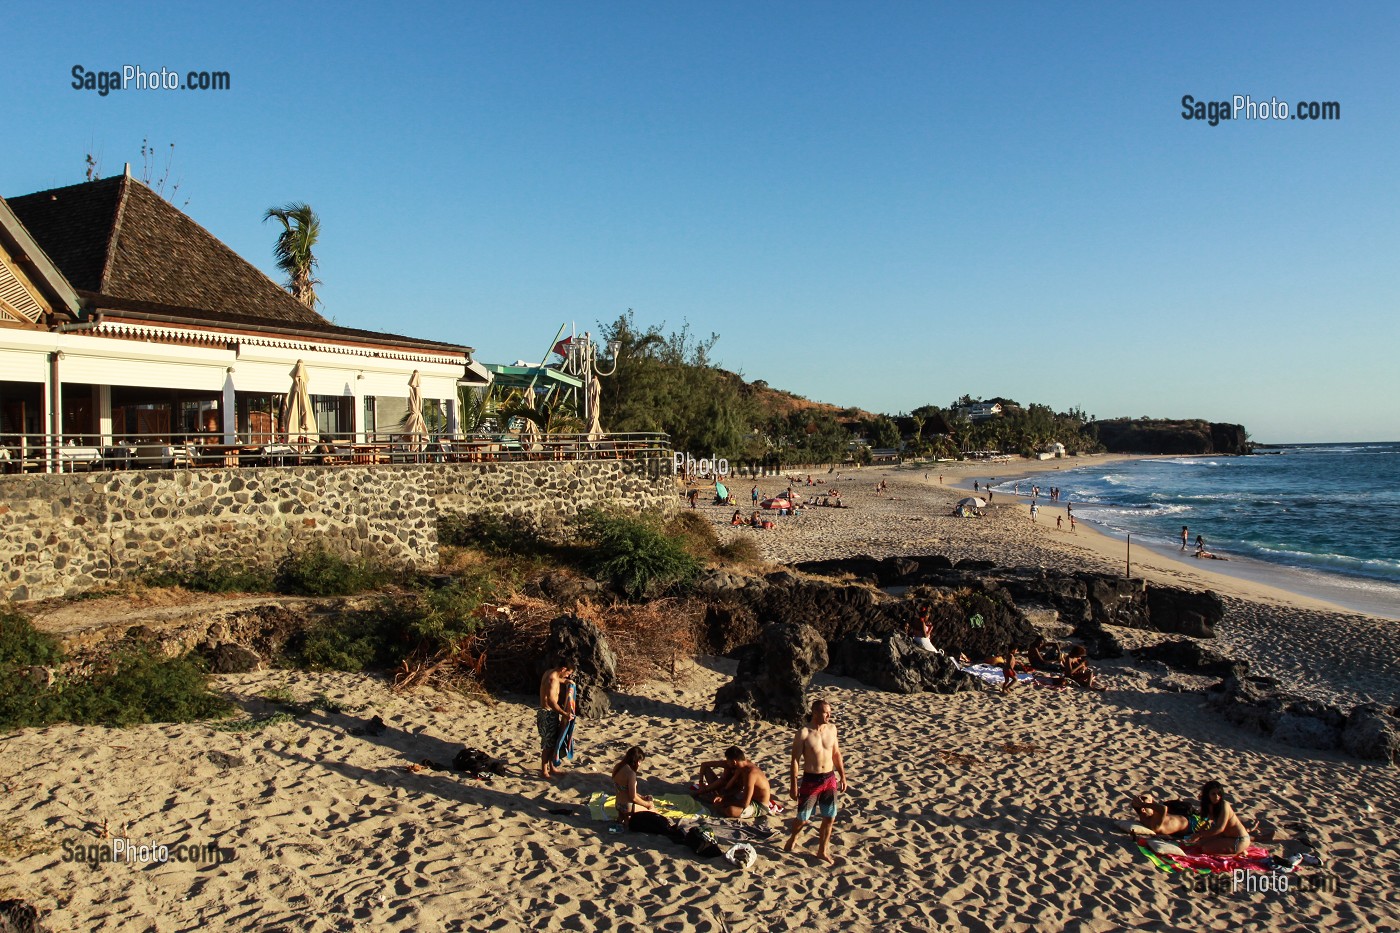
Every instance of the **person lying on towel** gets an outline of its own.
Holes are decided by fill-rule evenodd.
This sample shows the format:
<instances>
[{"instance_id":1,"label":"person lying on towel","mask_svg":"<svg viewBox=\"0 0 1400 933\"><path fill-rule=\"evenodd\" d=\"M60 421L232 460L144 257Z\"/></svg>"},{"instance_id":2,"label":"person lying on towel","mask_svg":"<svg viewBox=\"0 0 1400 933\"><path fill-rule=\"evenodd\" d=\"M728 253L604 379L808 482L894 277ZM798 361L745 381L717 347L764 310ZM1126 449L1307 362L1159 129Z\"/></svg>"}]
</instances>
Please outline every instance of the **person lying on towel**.
<instances>
[{"instance_id":1,"label":"person lying on towel","mask_svg":"<svg viewBox=\"0 0 1400 933\"><path fill-rule=\"evenodd\" d=\"M1130 806L1136 814L1138 823L1154 832L1157 836L1180 837L1196 833L1209 825L1209 821L1192 812L1189 803L1179 801L1165 802L1156 802L1150 794L1139 794L1131 798Z\"/></svg>"}]
</instances>

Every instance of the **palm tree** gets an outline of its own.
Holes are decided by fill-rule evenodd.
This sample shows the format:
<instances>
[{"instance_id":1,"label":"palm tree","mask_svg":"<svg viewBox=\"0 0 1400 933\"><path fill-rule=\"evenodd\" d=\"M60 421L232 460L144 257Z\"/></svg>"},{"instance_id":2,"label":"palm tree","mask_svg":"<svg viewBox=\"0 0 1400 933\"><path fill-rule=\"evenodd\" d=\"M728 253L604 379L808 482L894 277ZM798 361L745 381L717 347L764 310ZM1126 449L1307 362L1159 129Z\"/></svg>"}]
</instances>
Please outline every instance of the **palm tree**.
<instances>
[{"instance_id":1,"label":"palm tree","mask_svg":"<svg viewBox=\"0 0 1400 933\"><path fill-rule=\"evenodd\" d=\"M280 221L284 228L278 237L274 250L278 267L289 276L286 287L298 301L313 310L319 301L314 287L322 283L312 274L318 263L312 251L319 237L320 219L307 203L290 203L281 208L270 208L265 212L264 221L275 218Z\"/></svg>"}]
</instances>

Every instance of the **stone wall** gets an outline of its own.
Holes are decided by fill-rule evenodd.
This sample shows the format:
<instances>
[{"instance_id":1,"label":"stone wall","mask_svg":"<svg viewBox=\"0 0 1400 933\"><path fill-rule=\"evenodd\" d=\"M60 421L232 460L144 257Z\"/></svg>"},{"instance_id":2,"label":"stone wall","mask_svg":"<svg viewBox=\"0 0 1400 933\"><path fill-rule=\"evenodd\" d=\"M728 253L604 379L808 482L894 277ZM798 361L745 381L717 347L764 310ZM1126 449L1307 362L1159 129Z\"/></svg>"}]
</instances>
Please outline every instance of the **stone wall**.
<instances>
[{"instance_id":1,"label":"stone wall","mask_svg":"<svg viewBox=\"0 0 1400 933\"><path fill-rule=\"evenodd\" d=\"M209 561L272 565L298 545L316 540L344 554L372 556L402 565L431 565L437 561L436 522L440 512L520 516L547 530L557 530L587 507L617 503L645 510L674 511L678 501L670 461L631 461L399 465L117 472L84 474L0 476L0 598L21 601L81 592L111 580L128 579L153 569Z\"/></svg>"}]
</instances>

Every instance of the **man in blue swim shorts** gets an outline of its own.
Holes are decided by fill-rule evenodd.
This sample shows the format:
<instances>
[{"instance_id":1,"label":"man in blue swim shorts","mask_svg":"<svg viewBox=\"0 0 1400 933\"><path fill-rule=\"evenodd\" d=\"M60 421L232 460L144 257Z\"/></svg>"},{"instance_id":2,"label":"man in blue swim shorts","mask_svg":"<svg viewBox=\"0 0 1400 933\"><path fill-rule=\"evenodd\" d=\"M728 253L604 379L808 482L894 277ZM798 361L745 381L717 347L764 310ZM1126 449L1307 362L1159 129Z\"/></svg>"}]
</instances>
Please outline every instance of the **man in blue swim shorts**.
<instances>
[{"instance_id":1,"label":"man in blue swim shorts","mask_svg":"<svg viewBox=\"0 0 1400 933\"><path fill-rule=\"evenodd\" d=\"M845 773L838 744L837 730L832 721L830 705L824 700L818 700L812 705L808 723L797 730L791 752L790 794L798 803L798 811L783 851L791 852L802 829L815 817L820 819L818 858L830 864L834 863L827 849L837 811L838 793L846 789ZM799 764L802 772L799 784Z\"/></svg>"}]
</instances>

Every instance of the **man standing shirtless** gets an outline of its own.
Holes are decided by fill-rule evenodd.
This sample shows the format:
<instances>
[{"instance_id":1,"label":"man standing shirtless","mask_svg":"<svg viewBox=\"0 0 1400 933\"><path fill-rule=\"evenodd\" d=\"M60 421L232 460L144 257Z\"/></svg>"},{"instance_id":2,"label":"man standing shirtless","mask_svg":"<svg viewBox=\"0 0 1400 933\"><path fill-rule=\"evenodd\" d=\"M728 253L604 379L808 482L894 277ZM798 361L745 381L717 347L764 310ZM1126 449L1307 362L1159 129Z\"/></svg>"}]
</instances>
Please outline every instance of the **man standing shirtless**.
<instances>
[{"instance_id":1,"label":"man standing shirtless","mask_svg":"<svg viewBox=\"0 0 1400 933\"><path fill-rule=\"evenodd\" d=\"M542 756L541 763L541 777L551 779L558 771L556 764L559 738L564 725L574 719L574 711L563 704L567 701L566 686L574 671L570 662L562 662L557 666L545 672L540 683L540 708L537 712L537 726L541 741Z\"/></svg>"},{"instance_id":2,"label":"man standing shirtless","mask_svg":"<svg viewBox=\"0 0 1400 933\"><path fill-rule=\"evenodd\" d=\"M799 834L815 814L821 821L817 857L830 864L834 863L827 850L836 814L838 793L847 789L844 768L838 745L837 729L831 721L831 706L824 700L817 700L812 705L808 723L797 730L791 751L790 796L798 801L798 811L783 851L791 852ZM799 785L799 761L803 770Z\"/></svg>"},{"instance_id":3,"label":"man standing shirtless","mask_svg":"<svg viewBox=\"0 0 1400 933\"><path fill-rule=\"evenodd\" d=\"M769 781L758 766L746 757L745 753L735 745L726 750L721 775L696 789L693 795L712 808L717 816L728 818L744 818L751 804L757 804L755 815L764 816L768 813L771 794ZM707 762L702 765L701 777L714 776L710 768L717 762Z\"/></svg>"}]
</instances>

